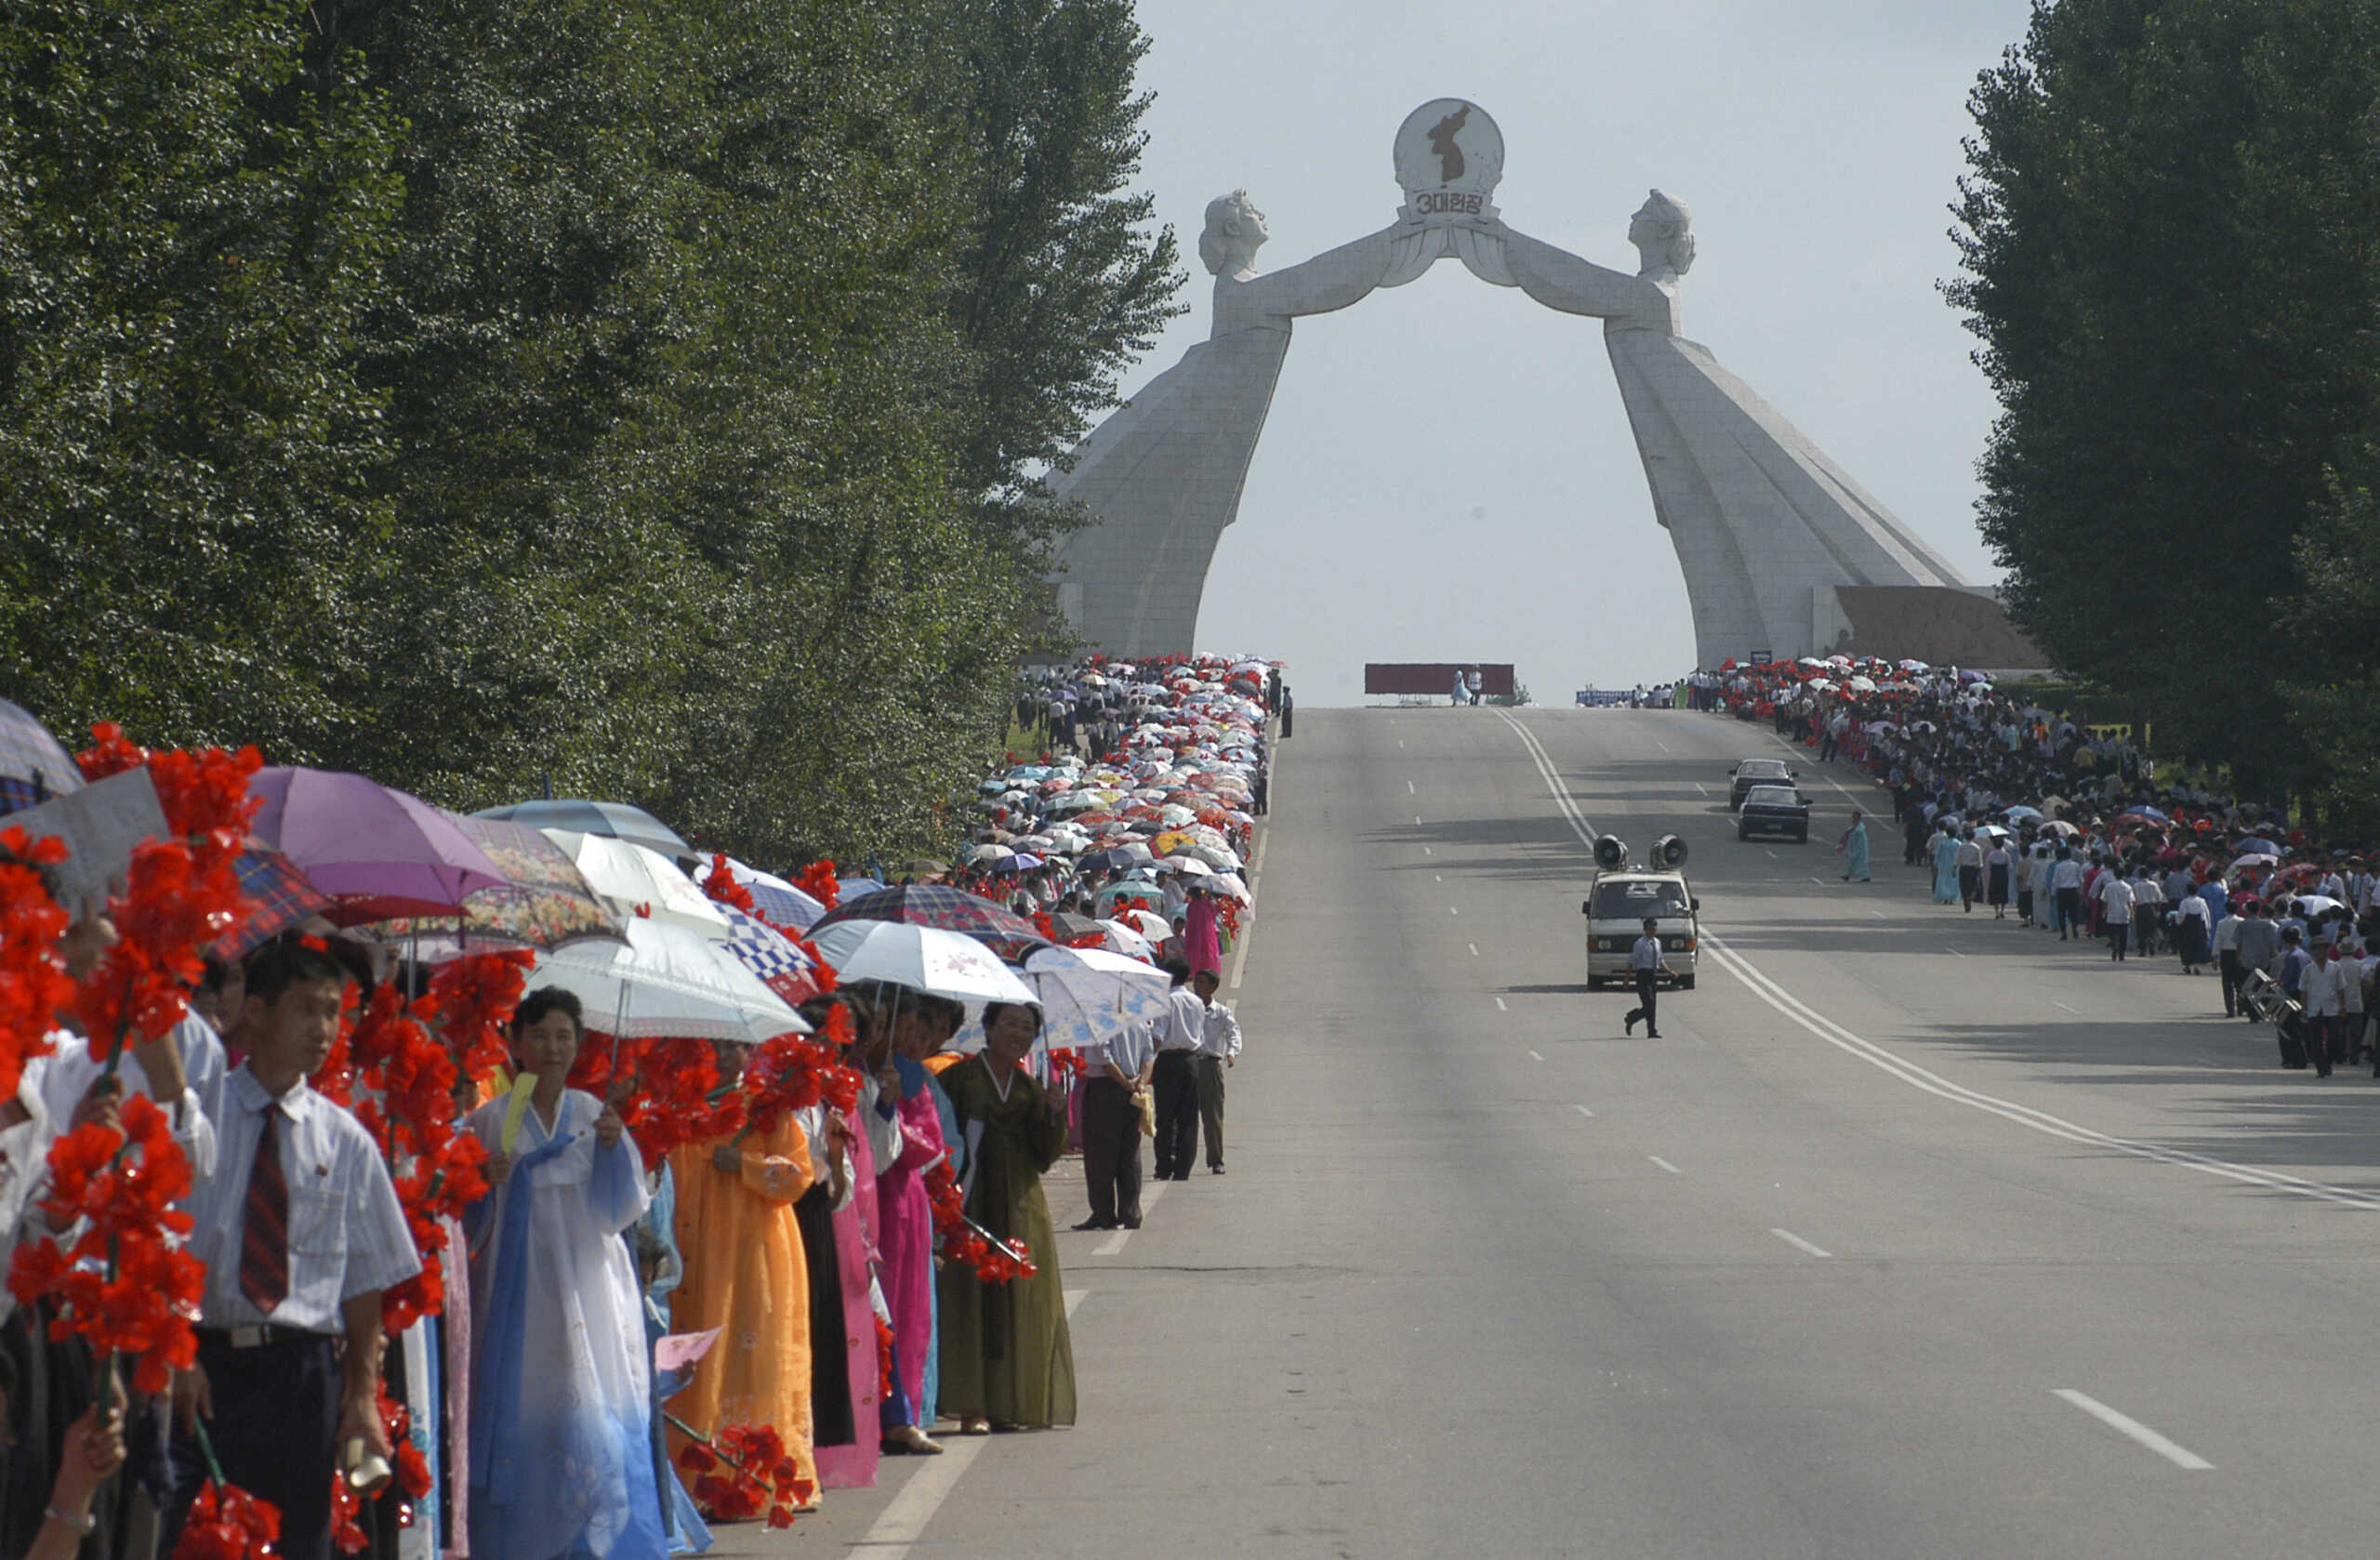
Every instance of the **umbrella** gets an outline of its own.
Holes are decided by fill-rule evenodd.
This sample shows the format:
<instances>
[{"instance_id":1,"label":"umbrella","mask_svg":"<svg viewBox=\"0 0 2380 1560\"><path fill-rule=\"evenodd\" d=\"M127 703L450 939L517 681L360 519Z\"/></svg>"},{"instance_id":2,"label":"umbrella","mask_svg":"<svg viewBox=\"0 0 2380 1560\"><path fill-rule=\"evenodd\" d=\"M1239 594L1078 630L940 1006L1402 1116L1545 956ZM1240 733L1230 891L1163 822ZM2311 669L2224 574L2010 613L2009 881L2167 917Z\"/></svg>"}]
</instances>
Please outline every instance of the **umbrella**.
<instances>
[{"instance_id":1,"label":"umbrella","mask_svg":"<svg viewBox=\"0 0 2380 1560\"><path fill-rule=\"evenodd\" d=\"M2280 859L2279 855L2267 852L2251 852L2236 858L2226 870L2231 872L2246 867L2278 866Z\"/></svg>"},{"instance_id":2,"label":"umbrella","mask_svg":"<svg viewBox=\"0 0 2380 1560\"><path fill-rule=\"evenodd\" d=\"M456 819L419 799L378 785L363 775L302 768L274 767L258 770L248 788L264 801L252 826L257 838L286 853L319 892L336 902L328 918L342 925L402 917L458 914L469 894L507 883L503 871L461 830Z\"/></svg>"},{"instance_id":3,"label":"umbrella","mask_svg":"<svg viewBox=\"0 0 2380 1560\"><path fill-rule=\"evenodd\" d=\"M0 699L0 814L20 811L82 788L85 782L74 760L60 742L24 709L11 702Z\"/></svg>"},{"instance_id":4,"label":"umbrella","mask_svg":"<svg viewBox=\"0 0 2380 1560\"><path fill-rule=\"evenodd\" d=\"M2044 815L2039 809L2019 805L2002 809L2002 815L2008 820L2016 821L2041 817Z\"/></svg>"},{"instance_id":5,"label":"umbrella","mask_svg":"<svg viewBox=\"0 0 2380 1560\"><path fill-rule=\"evenodd\" d=\"M820 961L771 926L733 906L723 906L731 930L723 946L758 978L787 1002L796 1004L820 994Z\"/></svg>"},{"instance_id":6,"label":"umbrella","mask_svg":"<svg viewBox=\"0 0 2380 1560\"><path fill-rule=\"evenodd\" d=\"M1113 951L1142 959L1154 960L1156 948L1134 928L1121 921L1110 919L1099 922L1106 936L1105 946Z\"/></svg>"},{"instance_id":7,"label":"umbrella","mask_svg":"<svg viewBox=\"0 0 2380 1560\"><path fill-rule=\"evenodd\" d=\"M1845 685L1854 691L1863 693L1871 693L1876 691L1877 684L1870 678L1862 675L1849 678Z\"/></svg>"},{"instance_id":8,"label":"umbrella","mask_svg":"<svg viewBox=\"0 0 2380 1560\"><path fill-rule=\"evenodd\" d=\"M241 958L311 916L328 916L333 903L308 881L295 863L280 851L251 840L234 863L243 895L251 903L251 910L230 951Z\"/></svg>"},{"instance_id":9,"label":"umbrella","mask_svg":"<svg viewBox=\"0 0 2380 1560\"><path fill-rule=\"evenodd\" d=\"M624 942L578 942L542 955L527 978L527 986L559 985L578 995L592 1028L606 1028L619 1038L656 1037L756 1043L787 1032L808 1033L810 1028L790 1007L725 949L678 925L638 917L628 922Z\"/></svg>"},{"instance_id":10,"label":"umbrella","mask_svg":"<svg viewBox=\"0 0 2380 1560\"><path fill-rule=\"evenodd\" d=\"M2293 907L2301 915L2314 917L2341 906L2341 902L2329 896L2315 894L2295 896L2291 902Z\"/></svg>"},{"instance_id":11,"label":"umbrella","mask_svg":"<svg viewBox=\"0 0 2380 1560\"><path fill-rule=\"evenodd\" d=\"M521 823L542 829L559 829L619 839L641 844L672 857L695 854L685 839L643 809L623 803L571 799L529 800L485 811L476 815Z\"/></svg>"},{"instance_id":12,"label":"umbrella","mask_svg":"<svg viewBox=\"0 0 2380 1560\"><path fill-rule=\"evenodd\" d=\"M1201 887L1205 892L1246 903L1252 897L1246 884L1238 875L1232 873L1218 873L1211 876Z\"/></svg>"},{"instance_id":13,"label":"umbrella","mask_svg":"<svg viewBox=\"0 0 2380 1560\"><path fill-rule=\"evenodd\" d=\"M919 884L851 897L847 892L835 910L816 924L813 932L851 921L891 921L961 933L976 939L1006 958L1022 958L1026 951L1050 945L1032 923L997 904L968 892L943 885Z\"/></svg>"},{"instance_id":14,"label":"umbrella","mask_svg":"<svg viewBox=\"0 0 2380 1560\"><path fill-rule=\"evenodd\" d=\"M775 875L753 868L731 857L727 862L731 876L749 892L763 915L775 923L805 931L825 916L826 906L795 885ZM943 870L941 864L932 864L936 872Z\"/></svg>"},{"instance_id":15,"label":"umbrella","mask_svg":"<svg viewBox=\"0 0 2380 1560\"><path fill-rule=\"evenodd\" d=\"M2243 855L2258 853L2268 854L2278 857L2282 853L2282 848L2280 844L2259 838L2253 838L2238 842L2237 850Z\"/></svg>"},{"instance_id":16,"label":"umbrella","mask_svg":"<svg viewBox=\"0 0 2380 1560\"><path fill-rule=\"evenodd\" d=\"M411 956L431 961L458 956L479 945L550 949L583 938L619 939L625 914L605 904L570 856L543 832L521 823L475 816L456 818L458 827L506 874L506 883L467 895L458 924L437 919L403 919L376 922L366 930L384 942L404 942Z\"/></svg>"},{"instance_id":17,"label":"umbrella","mask_svg":"<svg viewBox=\"0 0 2380 1560\"><path fill-rule=\"evenodd\" d=\"M933 927L875 919L850 919L820 927L813 942L844 984L876 979L960 1000L1035 1001L1034 993L981 943L969 936Z\"/></svg>"},{"instance_id":18,"label":"umbrella","mask_svg":"<svg viewBox=\"0 0 2380 1560\"><path fill-rule=\"evenodd\" d=\"M1136 1023L1151 1022L1166 1011L1172 982L1165 972L1127 956L1101 949L1048 948L1026 959L1024 979L1036 992L1044 1014L1043 1041L1054 1050L1103 1045Z\"/></svg>"},{"instance_id":19,"label":"umbrella","mask_svg":"<svg viewBox=\"0 0 2380 1560\"><path fill-rule=\"evenodd\" d=\"M1116 919L1133 930L1152 944L1161 943L1173 937L1172 926L1162 915L1151 910L1132 910L1125 912Z\"/></svg>"},{"instance_id":20,"label":"umbrella","mask_svg":"<svg viewBox=\"0 0 2380 1560\"><path fill-rule=\"evenodd\" d=\"M725 941L730 925L724 908L712 901L666 856L647 847L619 839L560 829L543 831L578 867L594 892L608 901L618 914L673 922L713 941Z\"/></svg>"}]
</instances>

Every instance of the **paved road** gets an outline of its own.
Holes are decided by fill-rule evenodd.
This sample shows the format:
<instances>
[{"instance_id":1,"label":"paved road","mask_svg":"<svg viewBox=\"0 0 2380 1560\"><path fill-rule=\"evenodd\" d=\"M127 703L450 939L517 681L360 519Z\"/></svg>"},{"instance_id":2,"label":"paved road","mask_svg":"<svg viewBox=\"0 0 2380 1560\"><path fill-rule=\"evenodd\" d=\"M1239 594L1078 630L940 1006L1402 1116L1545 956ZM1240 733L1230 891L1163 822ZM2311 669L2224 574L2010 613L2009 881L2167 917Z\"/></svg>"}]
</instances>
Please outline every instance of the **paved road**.
<instances>
[{"instance_id":1,"label":"paved road","mask_svg":"<svg viewBox=\"0 0 2380 1560\"><path fill-rule=\"evenodd\" d=\"M957 1456L890 1464L883 1489L840 1496L794 1540L736 1531L727 1553L945 1556L2368 1556L2380 1551L2380 1482L2371 1477L2375 1251L2380 1251L2380 1082L2278 1072L2267 1031L2207 1015L2218 995L2166 960L2117 967L2053 938L1928 904L1923 877L1881 848L1876 883L1846 887L1827 847L1738 843L1723 807L1726 761L1779 747L1759 728L1686 713L1309 710L1284 753L1240 1002L1250 1055L1232 1077L1230 1175L1172 1185L1134 1236L1063 1236L1084 1408L1075 1431L956 1443ZM1710 932L1699 990L1665 1002L1661 1041L1620 1035L1625 996L1583 991L1579 903L1589 869L1580 828L1686 836ZM1850 801L1807 764L1829 839Z\"/></svg>"}]
</instances>

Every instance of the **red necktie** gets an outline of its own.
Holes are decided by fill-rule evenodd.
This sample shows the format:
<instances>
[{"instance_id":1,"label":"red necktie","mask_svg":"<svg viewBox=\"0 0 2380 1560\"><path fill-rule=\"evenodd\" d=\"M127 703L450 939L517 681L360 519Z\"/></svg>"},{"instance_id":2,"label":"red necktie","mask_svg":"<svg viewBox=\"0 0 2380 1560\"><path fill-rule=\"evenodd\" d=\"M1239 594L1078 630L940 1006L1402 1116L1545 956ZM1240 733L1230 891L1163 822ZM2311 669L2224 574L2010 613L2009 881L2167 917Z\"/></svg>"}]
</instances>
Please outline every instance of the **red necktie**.
<instances>
[{"instance_id":1,"label":"red necktie","mask_svg":"<svg viewBox=\"0 0 2380 1560\"><path fill-rule=\"evenodd\" d=\"M285 1297L288 1289L287 1186L277 1145L278 1107L269 1105L262 1114L257 1151L247 1190L240 1277L241 1291L262 1312L271 1314Z\"/></svg>"}]
</instances>

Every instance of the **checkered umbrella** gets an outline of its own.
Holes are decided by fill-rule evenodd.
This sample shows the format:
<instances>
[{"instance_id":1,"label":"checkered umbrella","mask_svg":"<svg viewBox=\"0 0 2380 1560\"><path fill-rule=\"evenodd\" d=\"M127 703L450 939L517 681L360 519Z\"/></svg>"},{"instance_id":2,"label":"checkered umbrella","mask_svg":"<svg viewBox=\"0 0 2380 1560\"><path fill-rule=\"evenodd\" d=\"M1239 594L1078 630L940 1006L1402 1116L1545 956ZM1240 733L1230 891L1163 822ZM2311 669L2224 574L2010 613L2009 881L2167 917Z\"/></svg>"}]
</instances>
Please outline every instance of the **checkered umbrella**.
<instances>
[{"instance_id":1,"label":"checkered umbrella","mask_svg":"<svg viewBox=\"0 0 2380 1560\"><path fill-rule=\"evenodd\" d=\"M309 917L333 915L334 902L313 887L295 862L277 849L250 839L235 865L243 892L254 906L235 939L234 954L243 957Z\"/></svg>"},{"instance_id":2,"label":"checkered umbrella","mask_svg":"<svg viewBox=\"0 0 2380 1560\"><path fill-rule=\"evenodd\" d=\"M0 699L0 814L20 811L82 788L84 782L78 768L63 746L28 712L11 702Z\"/></svg>"},{"instance_id":3,"label":"checkered umbrella","mask_svg":"<svg viewBox=\"0 0 2380 1560\"><path fill-rule=\"evenodd\" d=\"M857 920L877 920L928 927L965 934L982 942L1007 961L1020 961L1030 952L1051 945L1033 924L1002 906L972 892L938 884L913 884L845 899L812 929L813 935L838 923Z\"/></svg>"},{"instance_id":4,"label":"checkered umbrella","mask_svg":"<svg viewBox=\"0 0 2380 1560\"><path fill-rule=\"evenodd\" d=\"M731 928L724 945L748 971L788 1003L798 1004L819 993L819 964L807 952L774 929L741 910L722 905Z\"/></svg>"}]
</instances>

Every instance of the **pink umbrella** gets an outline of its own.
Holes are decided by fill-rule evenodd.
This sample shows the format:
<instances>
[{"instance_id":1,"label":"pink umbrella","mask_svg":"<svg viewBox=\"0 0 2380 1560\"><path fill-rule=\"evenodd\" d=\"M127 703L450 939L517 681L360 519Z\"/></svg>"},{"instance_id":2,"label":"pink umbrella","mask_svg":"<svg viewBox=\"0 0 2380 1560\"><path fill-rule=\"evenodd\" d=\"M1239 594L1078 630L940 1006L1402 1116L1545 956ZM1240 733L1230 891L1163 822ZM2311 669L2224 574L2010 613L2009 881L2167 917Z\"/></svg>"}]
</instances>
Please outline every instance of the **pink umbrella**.
<instances>
[{"instance_id":1,"label":"pink umbrella","mask_svg":"<svg viewBox=\"0 0 2380 1560\"><path fill-rule=\"evenodd\" d=\"M467 895L509 882L501 869L465 835L456 820L430 804L356 774L284 766L259 770L249 787L264 802L253 826L254 834L293 860L314 887L335 902L329 919L345 926L398 918L459 914Z\"/></svg>"}]
</instances>

